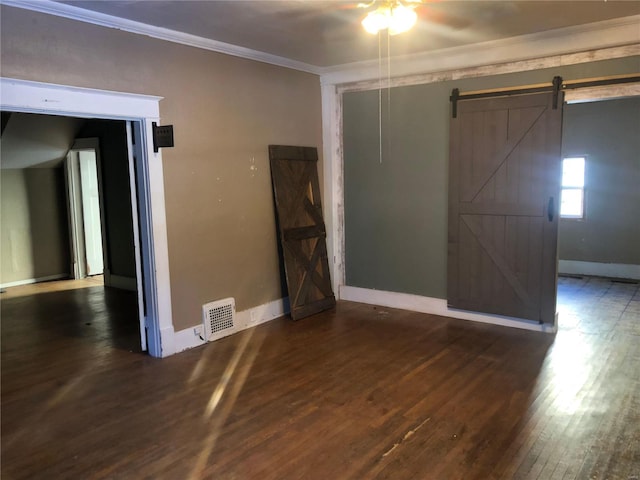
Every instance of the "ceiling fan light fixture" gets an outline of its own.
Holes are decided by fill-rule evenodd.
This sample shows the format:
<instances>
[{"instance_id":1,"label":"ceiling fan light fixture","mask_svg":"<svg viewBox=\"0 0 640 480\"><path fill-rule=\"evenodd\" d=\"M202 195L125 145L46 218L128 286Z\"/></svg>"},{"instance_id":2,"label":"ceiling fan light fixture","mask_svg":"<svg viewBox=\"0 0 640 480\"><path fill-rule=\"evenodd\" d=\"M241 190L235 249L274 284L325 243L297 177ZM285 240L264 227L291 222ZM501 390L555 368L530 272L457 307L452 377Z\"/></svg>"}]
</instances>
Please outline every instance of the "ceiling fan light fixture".
<instances>
[{"instance_id":1,"label":"ceiling fan light fixture","mask_svg":"<svg viewBox=\"0 0 640 480\"><path fill-rule=\"evenodd\" d=\"M410 7L404 6L399 0L386 2L375 10L368 13L361 23L366 32L372 34L377 34L383 30L388 29L390 35L396 35L408 31L416 24L417 16L413 6Z\"/></svg>"},{"instance_id":2,"label":"ceiling fan light fixture","mask_svg":"<svg viewBox=\"0 0 640 480\"><path fill-rule=\"evenodd\" d=\"M384 7L380 7L380 8L368 13L366 17L362 21L362 25L365 30L366 31L371 34L376 34L380 31L385 29L389 27L390 20L389 15L389 11L384 9Z\"/></svg>"},{"instance_id":3,"label":"ceiling fan light fixture","mask_svg":"<svg viewBox=\"0 0 640 480\"><path fill-rule=\"evenodd\" d=\"M389 35L396 35L408 31L417 23L417 15L413 8L409 8L399 4L392 9L390 18L389 19Z\"/></svg>"}]
</instances>

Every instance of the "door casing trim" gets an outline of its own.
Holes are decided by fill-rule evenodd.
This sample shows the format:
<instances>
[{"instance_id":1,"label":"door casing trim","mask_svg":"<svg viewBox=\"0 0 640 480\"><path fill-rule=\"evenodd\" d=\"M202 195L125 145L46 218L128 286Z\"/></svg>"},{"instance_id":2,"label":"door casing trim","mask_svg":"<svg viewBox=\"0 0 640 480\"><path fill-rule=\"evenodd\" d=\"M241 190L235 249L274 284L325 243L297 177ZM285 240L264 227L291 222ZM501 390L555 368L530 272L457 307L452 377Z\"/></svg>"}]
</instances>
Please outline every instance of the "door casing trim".
<instances>
[{"instance_id":1,"label":"door casing trim","mask_svg":"<svg viewBox=\"0 0 640 480\"><path fill-rule=\"evenodd\" d=\"M339 77L328 75L321 76L322 125L323 129L323 200L330 207L325 209L325 221L327 232L327 249L332 285L337 299L342 299L342 287L346 287L345 252L344 196L343 110L343 93L375 90L379 88L388 88L426 84L458 79L475 78L586 63L614 58L623 58L637 55L640 49L640 44L632 43L628 45L590 49L582 52L562 54L539 58L490 64L442 71L411 74L388 79L363 79L357 82L350 78L344 82ZM605 97L600 89L593 98L581 98L581 101L596 101ZM629 95L638 94L634 92Z\"/></svg>"},{"instance_id":2,"label":"door casing trim","mask_svg":"<svg viewBox=\"0 0 640 480\"><path fill-rule=\"evenodd\" d=\"M144 150L147 167L147 181L142 183L148 186L144 192L149 201L152 210L150 238L155 277L155 287L154 291L157 308L154 312L147 311L147 329L156 333L148 335L148 350L150 355L157 357L165 357L175 353L174 330L172 321L171 300L163 173L161 152L154 153L152 141L152 122L159 122L159 103L163 97L76 87L0 77L0 109L19 112L49 114L87 118L111 119L140 122L146 148ZM141 254L146 255L149 249L142 245Z\"/></svg>"}]
</instances>

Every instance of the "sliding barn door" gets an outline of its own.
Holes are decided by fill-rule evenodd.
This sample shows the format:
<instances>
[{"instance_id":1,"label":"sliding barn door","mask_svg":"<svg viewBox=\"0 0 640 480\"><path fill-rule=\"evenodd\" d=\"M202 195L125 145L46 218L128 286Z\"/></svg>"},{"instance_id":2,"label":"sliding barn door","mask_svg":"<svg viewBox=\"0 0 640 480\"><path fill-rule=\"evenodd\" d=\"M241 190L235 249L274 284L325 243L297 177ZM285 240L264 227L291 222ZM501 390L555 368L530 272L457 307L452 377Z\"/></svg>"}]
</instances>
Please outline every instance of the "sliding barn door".
<instances>
[{"instance_id":1,"label":"sliding barn door","mask_svg":"<svg viewBox=\"0 0 640 480\"><path fill-rule=\"evenodd\" d=\"M285 268L292 318L296 320L330 308L335 305L335 298L331 288L326 245L326 232L322 213L317 166L318 155L316 148L287 146L270 146L269 150L272 178L281 240L283 248Z\"/></svg>"},{"instance_id":2,"label":"sliding barn door","mask_svg":"<svg viewBox=\"0 0 640 480\"><path fill-rule=\"evenodd\" d=\"M523 318L553 324L555 318L558 214L560 184L562 98L557 109L552 108L553 93L538 93L526 95L458 101L457 117L451 119L450 142L448 256L448 306L452 308Z\"/></svg>"}]
</instances>

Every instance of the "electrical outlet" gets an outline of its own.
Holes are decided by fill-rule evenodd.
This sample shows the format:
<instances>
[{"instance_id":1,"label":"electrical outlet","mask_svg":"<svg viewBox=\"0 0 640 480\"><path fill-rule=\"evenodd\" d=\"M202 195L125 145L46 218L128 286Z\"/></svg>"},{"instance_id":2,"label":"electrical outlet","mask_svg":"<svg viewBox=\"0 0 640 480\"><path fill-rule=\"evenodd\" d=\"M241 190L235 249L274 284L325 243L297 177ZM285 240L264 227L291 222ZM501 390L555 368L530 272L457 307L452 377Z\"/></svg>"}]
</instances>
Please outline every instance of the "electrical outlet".
<instances>
[{"instance_id":1,"label":"electrical outlet","mask_svg":"<svg viewBox=\"0 0 640 480\"><path fill-rule=\"evenodd\" d=\"M259 318L258 312L254 309L255 310L251 310L250 315L250 323L251 325L255 325L258 322Z\"/></svg>"},{"instance_id":2,"label":"electrical outlet","mask_svg":"<svg viewBox=\"0 0 640 480\"><path fill-rule=\"evenodd\" d=\"M194 336L196 336L202 338L203 338L202 327L203 326L196 326L198 327L194 327L193 332L194 330Z\"/></svg>"}]
</instances>

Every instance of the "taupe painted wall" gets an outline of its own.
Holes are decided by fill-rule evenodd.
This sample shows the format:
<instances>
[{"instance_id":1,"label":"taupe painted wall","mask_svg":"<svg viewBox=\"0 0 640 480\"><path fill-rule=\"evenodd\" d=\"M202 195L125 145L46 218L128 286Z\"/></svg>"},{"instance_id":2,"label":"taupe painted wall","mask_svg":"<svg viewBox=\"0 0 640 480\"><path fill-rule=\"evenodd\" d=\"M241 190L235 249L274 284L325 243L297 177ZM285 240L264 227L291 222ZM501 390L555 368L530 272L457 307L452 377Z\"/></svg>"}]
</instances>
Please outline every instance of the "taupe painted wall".
<instances>
[{"instance_id":1,"label":"taupe painted wall","mask_svg":"<svg viewBox=\"0 0 640 480\"><path fill-rule=\"evenodd\" d=\"M0 285L20 281L44 278L56 275L69 275L70 269L68 226L66 212L63 168L3 169L0 174Z\"/></svg>"},{"instance_id":2,"label":"taupe painted wall","mask_svg":"<svg viewBox=\"0 0 640 480\"><path fill-rule=\"evenodd\" d=\"M391 90L391 112L387 108L387 97L383 96L383 161L379 161L378 91L346 93L344 97L344 125L346 280L348 285L421 295L446 299L447 213L448 151L450 106L449 96L453 87L466 91L549 82L557 74L567 80L636 72L640 71L640 57L634 57L558 68L464 80L395 88Z\"/></svg>"},{"instance_id":3,"label":"taupe painted wall","mask_svg":"<svg viewBox=\"0 0 640 480\"><path fill-rule=\"evenodd\" d=\"M280 283L267 148L269 144L321 146L322 139L319 77L313 75L141 36L28 11L1 6L1 60L2 76L53 83L163 96L160 106L162 123L174 125L176 148L163 150L169 257L174 328L179 330L201 322L201 304L229 296L236 297L238 311L281 298Z\"/></svg>"},{"instance_id":4,"label":"taupe painted wall","mask_svg":"<svg viewBox=\"0 0 640 480\"><path fill-rule=\"evenodd\" d=\"M585 190L585 218L581 220L564 219L560 221L559 240L559 259L603 263L640 264L640 97L626 99L569 105L565 107L563 130L563 157L586 155Z\"/></svg>"},{"instance_id":5,"label":"taupe painted wall","mask_svg":"<svg viewBox=\"0 0 640 480\"><path fill-rule=\"evenodd\" d=\"M107 259L109 263L104 266L111 274L135 279L136 273L130 187L126 127L125 121L99 120L90 120L78 134L78 138L87 138L96 137L99 141L103 205L106 227Z\"/></svg>"}]
</instances>

